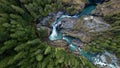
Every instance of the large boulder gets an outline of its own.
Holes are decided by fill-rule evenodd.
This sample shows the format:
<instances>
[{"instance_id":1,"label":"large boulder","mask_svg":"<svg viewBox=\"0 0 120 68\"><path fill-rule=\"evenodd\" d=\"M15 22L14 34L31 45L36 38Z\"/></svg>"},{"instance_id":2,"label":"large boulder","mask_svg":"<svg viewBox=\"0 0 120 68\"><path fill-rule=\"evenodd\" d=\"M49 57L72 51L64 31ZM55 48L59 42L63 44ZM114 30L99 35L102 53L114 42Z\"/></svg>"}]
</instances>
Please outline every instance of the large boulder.
<instances>
[{"instance_id":1,"label":"large boulder","mask_svg":"<svg viewBox=\"0 0 120 68\"><path fill-rule=\"evenodd\" d=\"M85 17L75 19L71 18L65 18L61 20L61 23L59 27L60 28L62 29L62 33L65 35L71 36L77 38L78 38L83 42L90 42L93 35L92 33L95 33L105 31L109 29L110 27L110 25L105 22L102 18L93 16L83 16Z\"/></svg>"},{"instance_id":2,"label":"large boulder","mask_svg":"<svg viewBox=\"0 0 120 68\"><path fill-rule=\"evenodd\" d=\"M88 16L90 17L85 17L84 20L83 28L84 28L90 32L96 32L105 31L109 29L110 27L110 25L108 24L100 17Z\"/></svg>"}]
</instances>

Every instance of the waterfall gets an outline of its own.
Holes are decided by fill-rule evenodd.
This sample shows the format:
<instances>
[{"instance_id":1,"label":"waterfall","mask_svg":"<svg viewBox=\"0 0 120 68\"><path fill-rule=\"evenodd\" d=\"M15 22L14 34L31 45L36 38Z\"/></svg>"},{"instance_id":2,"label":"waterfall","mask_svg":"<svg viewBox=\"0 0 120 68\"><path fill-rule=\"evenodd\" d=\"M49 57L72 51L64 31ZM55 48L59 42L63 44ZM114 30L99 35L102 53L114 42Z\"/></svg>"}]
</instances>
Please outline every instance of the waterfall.
<instances>
[{"instance_id":1,"label":"waterfall","mask_svg":"<svg viewBox=\"0 0 120 68\"><path fill-rule=\"evenodd\" d=\"M52 33L50 34L49 39L52 41L60 39L65 40L69 46L69 48L72 52L76 52L88 59L88 61L92 62L94 65L100 65L100 67L108 66L110 68L118 68L117 65L118 67L117 62L117 58L112 54L106 51L103 53L94 53L86 52L80 47L74 43L72 43L72 40L76 39L69 36L65 36L67 35L63 36L62 33L62 31L58 31L57 28L58 27L60 27L58 25L62 24L61 21L61 19L66 18L77 18L83 16L81 15L86 15L90 14L91 11L95 9L96 5L96 3L100 3L104 1L102 0L88 0L88 3L91 5L89 5L83 9L83 11L77 14L72 16L66 15L62 15L62 13L58 13L57 16L56 20L55 21L52 26L53 30L52 28ZM106 56L107 56L111 59L111 63L107 63L107 59ZM99 22L96 18L95 21ZM88 18L85 18L86 21ZM93 18L92 16L91 18ZM95 3L92 3L93 2Z\"/></svg>"}]
</instances>

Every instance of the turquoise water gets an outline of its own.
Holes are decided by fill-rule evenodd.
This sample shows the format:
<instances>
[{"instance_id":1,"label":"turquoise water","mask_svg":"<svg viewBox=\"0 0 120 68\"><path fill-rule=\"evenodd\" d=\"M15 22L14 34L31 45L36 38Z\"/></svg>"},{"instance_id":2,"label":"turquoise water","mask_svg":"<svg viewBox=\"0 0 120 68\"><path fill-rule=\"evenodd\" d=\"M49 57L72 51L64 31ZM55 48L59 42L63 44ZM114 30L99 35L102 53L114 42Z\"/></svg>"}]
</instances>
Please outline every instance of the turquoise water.
<instances>
[{"instance_id":1,"label":"turquoise water","mask_svg":"<svg viewBox=\"0 0 120 68\"><path fill-rule=\"evenodd\" d=\"M91 12L92 11L96 8L96 5L89 5L91 6L87 6L82 12L78 14L80 16L85 15L89 15Z\"/></svg>"},{"instance_id":2,"label":"turquoise water","mask_svg":"<svg viewBox=\"0 0 120 68\"><path fill-rule=\"evenodd\" d=\"M92 11L95 9L98 3L102 3L104 1L102 0L87 0L88 2L87 6L84 8L82 12L79 12L79 13L72 16L66 15L61 15L57 18L56 19L54 23L52 25L52 29L53 27L52 32L49 37L50 40L52 41L61 39L66 41L69 46L69 49L73 52L77 52L81 55L85 57L91 62L96 65L97 64L99 64L101 66L107 65L111 68L118 68L113 64L107 64L103 62L100 60L102 58L98 57L100 55L96 53L92 53L86 52L83 50L78 46L73 43L72 44L72 40L77 39L69 36L67 36L65 35L64 37L61 30L57 30L57 28L59 25L60 23L61 25L61 19L66 18L78 18L82 16L83 15L89 15L91 12ZM106 52L102 54L105 55L111 56L113 55L108 55L109 53L108 52L106 53ZM113 61L112 63L114 63Z\"/></svg>"}]
</instances>

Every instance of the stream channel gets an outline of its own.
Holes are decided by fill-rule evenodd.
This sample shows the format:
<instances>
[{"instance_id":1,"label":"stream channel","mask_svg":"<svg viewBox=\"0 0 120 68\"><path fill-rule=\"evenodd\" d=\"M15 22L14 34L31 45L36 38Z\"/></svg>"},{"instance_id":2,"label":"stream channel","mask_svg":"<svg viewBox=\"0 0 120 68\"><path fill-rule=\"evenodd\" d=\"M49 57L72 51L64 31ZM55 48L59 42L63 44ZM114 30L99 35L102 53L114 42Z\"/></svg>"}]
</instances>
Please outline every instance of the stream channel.
<instances>
[{"instance_id":1,"label":"stream channel","mask_svg":"<svg viewBox=\"0 0 120 68\"><path fill-rule=\"evenodd\" d=\"M77 13L79 14L71 15L73 16L67 15L59 14L55 21L53 22L52 27L52 31L49 37L49 40L53 41L56 40L60 40L58 39L65 40L66 41L68 45L70 50L73 52L78 52L80 56L81 55L84 56L89 61L95 65L100 65L98 66L105 68L103 67L112 68L118 68L117 62L117 58L112 54L107 51L106 51L103 53L92 53L84 51L84 50L77 45L71 42L71 41L75 39L76 38L65 35L63 37L62 30L60 30L59 26L61 23L61 19L66 18L78 18L82 16L83 15L89 15L93 9L94 10L96 8L97 4L101 4L105 1L103 0L87 0L88 4L86 5L82 11L82 12ZM109 56L111 60L111 61L109 64L106 59L108 58L105 56Z\"/></svg>"}]
</instances>

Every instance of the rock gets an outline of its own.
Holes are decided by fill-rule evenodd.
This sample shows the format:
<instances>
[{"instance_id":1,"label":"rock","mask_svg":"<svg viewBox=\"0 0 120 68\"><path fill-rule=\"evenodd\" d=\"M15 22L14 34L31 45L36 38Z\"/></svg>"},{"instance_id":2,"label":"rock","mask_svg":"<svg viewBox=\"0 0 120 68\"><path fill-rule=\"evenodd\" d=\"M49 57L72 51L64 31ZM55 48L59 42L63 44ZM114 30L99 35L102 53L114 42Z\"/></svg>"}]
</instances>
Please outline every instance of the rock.
<instances>
[{"instance_id":1,"label":"rock","mask_svg":"<svg viewBox=\"0 0 120 68\"><path fill-rule=\"evenodd\" d=\"M82 47L83 46L83 42L78 39L74 39L70 42L72 43L78 46L78 47Z\"/></svg>"},{"instance_id":2,"label":"rock","mask_svg":"<svg viewBox=\"0 0 120 68\"><path fill-rule=\"evenodd\" d=\"M85 17L84 20L83 28L87 29L89 32L96 32L105 31L109 29L110 27L110 25L106 23L103 19L99 17L89 16L90 17Z\"/></svg>"},{"instance_id":3,"label":"rock","mask_svg":"<svg viewBox=\"0 0 120 68\"><path fill-rule=\"evenodd\" d=\"M57 14L53 13L49 14L49 16L43 18L43 20L39 20L39 17L37 20L38 22L36 24L36 29L39 31L41 31L41 30L46 32L44 36L44 41L45 39L47 43L51 45L59 47L63 47L67 46L67 43L63 40L50 41L48 38L50 34L52 31L52 25L55 19L57 19L61 14L62 16L63 12L58 12ZM39 32L39 33L40 33L41 32Z\"/></svg>"},{"instance_id":4,"label":"rock","mask_svg":"<svg viewBox=\"0 0 120 68\"><path fill-rule=\"evenodd\" d=\"M74 26L76 22L75 23L75 19L69 18L64 18L61 20L61 24L60 28L67 29L73 29Z\"/></svg>"},{"instance_id":5,"label":"rock","mask_svg":"<svg viewBox=\"0 0 120 68\"><path fill-rule=\"evenodd\" d=\"M41 27L37 27L37 29L38 31L43 30L46 32L44 36L44 39L42 39L46 41L44 42L46 42L50 45L52 45L56 47L66 47L67 45L67 44L64 40L60 40L50 41L48 38L50 34L52 29L49 28L45 26L39 26Z\"/></svg>"},{"instance_id":6,"label":"rock","mask_svg":"<svg viewBox=\"0 0 120 68\"><path fill-rule=\"evenodd\" d=\"M90 42L91 41L91 37L94 36L89 32L93 32L94 33L108 30L110 27L110 25L105 22L102 18L93 16L83 16L85 17L75 19L71 18L67 18L61 19L61 21L58 27L61 28L63 34L66 35L71 36L77 38L78 38L83 42Z\"/></svg>"},{"instance_id":7,"label":"rock","mask_svg":"<svg viewBox=\"0 0 120 68\"><path fill-rule=\"evenodd\" d=\"M94 57L94 61L93 59L95 65L101 65L98 67L102 68L100 67L105 68L120 68L120 67L117 63L118 61L117 57L113 54L110 53L106 51L104 53L100 54L97 55L95 59Z\"/></svg>"},{"instance_id":8,"label":"rock","mask_svg":"<svg viewBox=\"0 0 120 68\"><path fill-rule=\"evenodd\" d=\"M52 28L52 23L54 22L58 15L62 14L62 12L58 12L57 14L53 13L48 13L50 14L46 17L43 17L42 20L40 16L40 18L38 17L36 21L38 21L38 23L36 23L36 25L37 27L44 26L51 28Z\"/></svg>"},{"instance_id":9,"label":"rock","mask_svg":"<svg viewBox=\"0 0 120 68\"><path fill-rule=\"evenodd\" d=\"M91 32L94 33L104 31L109 29L110 27L110 25L105 22L102 18L94 16L83 16L80 18L73 18L69 17L61 18L57 25L57 31L61 31L63 35L74 37L78 39L83 42L87 43L91 41L93 36L95 36L95 34L91 34ZM49 21L45 23L44 24L43 26L43 20L41 25L41 21L38 25L37 23L37 27L38 31L40 29L47 31L46 37L48 37L50 35L52 28L53 22L51 21ZM61 45L59 46L63 45L63 46L67 44L63 41L59 40L57 41L52 42L52 46L53 44L55 45L59 45L57 46ZM60 12L54 15L57 15L52 18L58 19L58 18L62 13ZM52 17L50 18L46 17L50 20ZM45 18L44 18L45 20L47 19ZM49 25L46 24L50 23L49 24ZM78 44L77 42L76 44Z\"/></svg>"},{"instance_id":10,"label":"rock","mask_svg":"<svg viewBox=\"0 0 120 68\"><path fill-rule=\"evenodd\" d=\"M61 47L64 48L62 47L67 47L67 43L63 40L58 40L52 41L48 40L48 42L47 40L48 44L53 45L51 46Z\"/></svg>"},{"instance_id":11,"label":"rock","mask_svg":"<svg viewBox=\"0 0 120 68\"><path fill-rule=\"evenodd\" d=\"M63 33L66 35L74 37L79 39L83 42L90 42L91 40L90 34L89 36L87 33L80 31L64 31Z\"/></svg>"},{"instance_id":12,"label":"rock","mask_svg":"<svg viewBox=\"0 0 120 68\"><path fill-rule=\"evenodd\" d=\"M111 0L107 2L104 2L104 3L97 6L96 9L90 14L94 14L99 16L102 15L104 16L107 15L120 13L120 0ZM111 12L112 12L112 13L111 14Z\"/></svg>"},{"instance_id":13,"label":"rock","mask_svg":"<svg viewBox=\"0 0 120 68\"><path fill-rule=\"evenodd\" d=\"M59 26L62 30L62 33L65 35L71 36L77 38L78 38L83 42L89 42L90 41L90 37L88 37L88 36L85 32L81 31L81 27L83 26L83 22L80 21L81 19L65 18L61 20L61 25Z\"/></svg>"}]
</instances>

